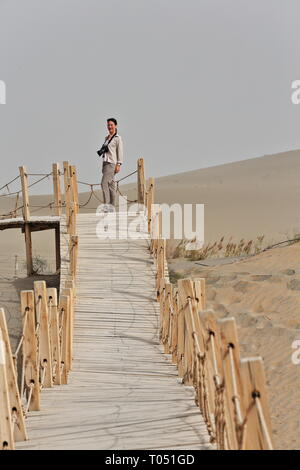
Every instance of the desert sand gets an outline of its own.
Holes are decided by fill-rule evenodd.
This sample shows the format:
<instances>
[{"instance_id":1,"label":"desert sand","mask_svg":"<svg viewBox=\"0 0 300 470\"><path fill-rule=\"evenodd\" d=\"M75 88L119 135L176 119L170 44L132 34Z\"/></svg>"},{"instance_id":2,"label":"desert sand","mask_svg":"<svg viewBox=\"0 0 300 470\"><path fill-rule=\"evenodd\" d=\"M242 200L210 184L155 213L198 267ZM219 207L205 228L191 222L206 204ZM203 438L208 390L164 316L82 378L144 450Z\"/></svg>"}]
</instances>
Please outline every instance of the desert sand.
<instances>
[{"instance_id":1,"label":"desert sand","mask_svg":"<svg viewBox=\"0 0 300 470\"><path fill-rule=\"evenodd\" d=\"M264 358L269 388L271 412L276 448L300 448L299 418L300 394L300 367L292 364L292 342L296 339L300 340L300 272L299 267L300 243L288 246L282 246L233 263L206 267L181 259L169 260L170 268L182 276L207 277L207 291L208 307L212 307L221 316L234 315L237 320L243 355L260 355ZM155 203L205 203L205 243L214 242L223 236L238 241L242 238L249 240L264 234L264 246L296 236L300 231L300 220L298 209L300 198L300 150L298 150L157 178L155 182L156 190ZM16 342L17 331L16 322L20 315L18 303L19 290L29 288L25 273L19 272L17 283L14 277L14 255L18 255L20 260L25 256L23 235L17 230L0 231L0 275L2 279L0 305L8 295L10 312L13 338ZM34 235L33 252L47 258L50 265L54 258L54 239L52 231L47 231ZM31 196L31 205L45 205L52 200L52 195ZM121 186L121 191L131 199L136 197L136 183ZM94 195L82 211L93 212L100 202ZM0 198L0 214L14 206L9 198ZM88 200L89 192L81 192L79 203L83 204ZM34 215L51 214L50 210L35 209ZM146 175L151 176L150 161L146 159ZM96 190L96 197L101 198L101 192Z\"/></svg>"}]
</instances>

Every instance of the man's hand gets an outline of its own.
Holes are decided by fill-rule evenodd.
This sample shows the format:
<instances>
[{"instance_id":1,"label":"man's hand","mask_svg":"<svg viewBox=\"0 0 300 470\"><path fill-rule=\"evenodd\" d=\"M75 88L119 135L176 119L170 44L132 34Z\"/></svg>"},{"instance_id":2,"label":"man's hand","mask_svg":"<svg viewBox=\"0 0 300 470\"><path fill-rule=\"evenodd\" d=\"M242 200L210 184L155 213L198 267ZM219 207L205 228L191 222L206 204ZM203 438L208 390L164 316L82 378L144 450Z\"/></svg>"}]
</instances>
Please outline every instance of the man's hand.
<instances>
[{"instance_id":1,"label":"man's hand","mask_svg":"<svg viewBox=\"0 0 300 470\"><path fill-rule=\"evenodd\" d=\"M115 167L115 173L119 173L121 168L121 165L120 164L116 164Z\"/></svg>"}]
</instances>

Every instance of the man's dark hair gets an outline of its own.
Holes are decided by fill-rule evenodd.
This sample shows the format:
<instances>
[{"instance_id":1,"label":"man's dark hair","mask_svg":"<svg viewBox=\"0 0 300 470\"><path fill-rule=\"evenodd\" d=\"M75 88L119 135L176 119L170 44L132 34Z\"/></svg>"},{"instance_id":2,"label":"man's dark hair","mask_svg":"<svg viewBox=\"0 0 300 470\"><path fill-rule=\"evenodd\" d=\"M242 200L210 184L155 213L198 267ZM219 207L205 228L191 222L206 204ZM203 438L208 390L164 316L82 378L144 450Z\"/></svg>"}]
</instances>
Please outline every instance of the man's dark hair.
<instances>
[{"instance_id":1,"label":"man's dark hair","mask_svg":"<svg viewBox=\"0 0 300 470\"><path fill-rule=\"evenodd\" d=\"M107 122L112 121L117 127L117 120L114 118L109 118L108 120L107 118Z\"/></svg>"}]
</instances>

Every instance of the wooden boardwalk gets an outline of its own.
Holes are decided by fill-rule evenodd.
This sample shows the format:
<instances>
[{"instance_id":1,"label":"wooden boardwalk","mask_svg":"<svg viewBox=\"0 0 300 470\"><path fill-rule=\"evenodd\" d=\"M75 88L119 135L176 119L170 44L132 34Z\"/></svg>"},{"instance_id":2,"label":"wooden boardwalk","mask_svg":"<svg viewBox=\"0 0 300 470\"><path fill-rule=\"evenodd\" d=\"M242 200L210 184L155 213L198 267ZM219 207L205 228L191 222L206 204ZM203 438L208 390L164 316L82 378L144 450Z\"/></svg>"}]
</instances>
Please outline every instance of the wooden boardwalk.
<instances>
[{"instance_id":1,"label":"wooden boardwalk","mask_svg":"<svg viewBox=\"0 0 300 470\"><path fill-rule=\"evenodd\" d=\"M98 239L96 235L96 226L102 216L80 213L77 217L77 230L79 238L79 248L73 362L68 385L44 390L42 396L42 411L30 413L26 421L30 441L17 443L17 449L206 449L212 449L205 424L194 402L194 389L180 383L175 365L171 365L170 356L163 353L158 341L159 321L159 305L155 299L155 268L149 250L149 240L146 228L141 228L142 239L125 238L121 239L104 238L111 232L111 228ZM124 219L129 214L120 214L120 221Z\"/></svg>"}]
</instances>

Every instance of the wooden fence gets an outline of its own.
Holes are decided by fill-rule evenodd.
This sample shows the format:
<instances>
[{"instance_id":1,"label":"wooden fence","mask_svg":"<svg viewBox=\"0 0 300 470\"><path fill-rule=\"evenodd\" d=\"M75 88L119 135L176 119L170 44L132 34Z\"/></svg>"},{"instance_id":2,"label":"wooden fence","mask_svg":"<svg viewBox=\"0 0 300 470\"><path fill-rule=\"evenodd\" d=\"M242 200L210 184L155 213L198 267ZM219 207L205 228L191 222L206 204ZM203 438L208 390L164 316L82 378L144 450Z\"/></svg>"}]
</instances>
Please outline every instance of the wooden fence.
<instances>
[{"instance_id":1,"label":"wooden fence","mask_svg":"<svg viewBox=\"0 0 300 470\"><path fill-rule=\"evenodd\" d=\"M154 183L151 178L145 196L145 201L148 211L148 225L151 241L151 250L155 259L156 271L157 300L160 304L160 326L159 337L165 353L171 355L172 363L177 366L179 376L185 385L194 386L195 402L204 418L212 441L218 449L241 450L272 450L273 446L265 375L262 357L241 358L236 322L234 318L218 319L214 311L206 309L205 279L181 279L174 285L169 282L166 258L166 240L161 237L161 212L154 204Z\"/></svg>"},{"instance_id":2,"label":"wooden fence","mask_svg":"<svg viewBox=\"0 0 300 470\"><path fill-rule=\"evenodd\" d=\"M15 442L27 439L25 420L26 416L32 411L38 411L41 407L41 391L45 388L67 384L69 372L72 368L72 356L74 313L74 308L76 297L76 282L78 239L76 232L76 215L78 211L78 197L76 169L67 162L64 162L64 204L62 200L60 185L60 174L58 164L53 164L53 180L55 211L57 215L61 216L61 225L65 219L65 232L64 237L68 236L65 256L60 267L60 285L59 294L56 288L47 288L45 280L34 281L34 289L21 291L20 296L21 304L22 334L15 352L12 354L4 310L0 307L0 449L14 449ZM31 223L27 175L25 167L20 167L20 175L22 186L22 197L23 201L22 210L26 249L28 274L32 273ZM56 250L60 249L60 238L62 227L56 233ZM61 214L64 206L65 213ZM10 217L16 217L15 213Z\"/></svg>"}]
</instances>

